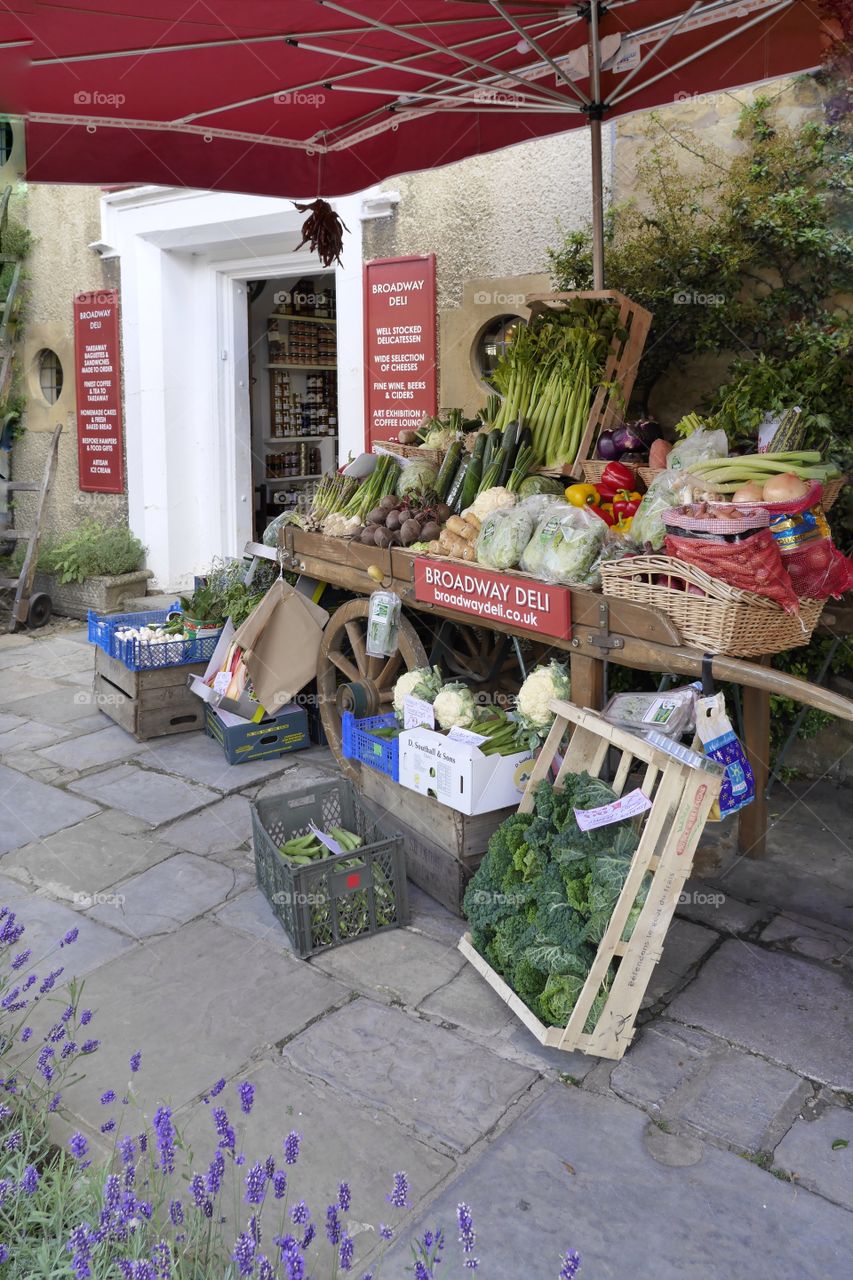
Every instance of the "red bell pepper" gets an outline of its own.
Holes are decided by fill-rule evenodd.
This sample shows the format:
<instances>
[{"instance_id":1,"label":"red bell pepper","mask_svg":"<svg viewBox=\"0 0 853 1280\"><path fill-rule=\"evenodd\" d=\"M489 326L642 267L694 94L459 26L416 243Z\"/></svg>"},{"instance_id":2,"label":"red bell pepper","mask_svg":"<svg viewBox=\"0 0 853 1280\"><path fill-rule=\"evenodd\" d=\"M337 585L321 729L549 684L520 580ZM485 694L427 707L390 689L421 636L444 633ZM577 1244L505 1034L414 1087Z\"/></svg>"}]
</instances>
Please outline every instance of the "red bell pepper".
<instances>
[{"instance_id":1,"label":"red bell pepper","mask_svg":"<svg viewBox=\"0 0 853 1280\"><path fill-rule=\"evenodd\" d=\"M614 495L612 505L614 514L618 520L625 518L631 517L636 513L641 501L640 495L635 492L631 493L624 490L620 490Z\"/></svg>"},{"instance_id":2,"label":"red bell pepper","mask_svg":"<svg viewBox=\"0 0 853 1280\"><path fill-rule=\"evenodd\" d=\"M607 525L612 527L616 523L616 519L613 509L612 504L607 503L599 506L592 506L588 509L601 518Z\"/></svg>"},{"instance_id":3,"label":"red bell pepper","mask_svg":"<svg viewBox=\"0 0 853 1280\"><path fill-rule=\"evenodd\" d=\"M603 498L611 499L618 492L624 490L629 492L633 489L635 481L635 475L632 469L626 465L618 462L610 462L604 469L601 479L597 483L596 487Z\"/></svg>"}]
</instances>

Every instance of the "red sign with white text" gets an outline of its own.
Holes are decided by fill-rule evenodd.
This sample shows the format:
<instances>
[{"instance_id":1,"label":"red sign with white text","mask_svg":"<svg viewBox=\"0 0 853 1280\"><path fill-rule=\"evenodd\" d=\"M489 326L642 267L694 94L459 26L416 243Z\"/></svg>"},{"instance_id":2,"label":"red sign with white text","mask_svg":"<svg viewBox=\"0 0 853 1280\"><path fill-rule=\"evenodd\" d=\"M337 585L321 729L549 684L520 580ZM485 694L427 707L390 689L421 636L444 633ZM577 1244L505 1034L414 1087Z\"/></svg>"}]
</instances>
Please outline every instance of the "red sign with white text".
<instances>
[{"instance_id":1,"label":"red sign with white text","mask_svg":"<svg viewBox=\"0 0 853 1280\"><path fill-rule=\"evenodd\" d=\"M434 255L377 260L366 263L364 268L365 428L366 447L369 452L372 443L396 439L400 429L415 429L425 417L437 413L436 315L436 260Z\"/></svg>"},{"instance_id":2,"label":"red sign with white text","mask_svg":"<svg viewBox=\"0 0 853 1280\"><path fill-rule=\"evenodd\" d=\"M78 470L80 491L122 493L124 488L122 416L121 404L118 293L114 289L77 295L74 300L74 316L77 416Z\"/></svg>"},{"instance_id":3,"label":"red sign with white text","mask_svg":"<svg viewBox=\"0 0 853 1280\"><path fill-rule=\"evenodd\" d=\"M464 563L418 557L414 564L415 599L486 620L496 621L514 628L540 633L553 638L568 639L571 635L571 593L569 588L540 582L518 575L508 575Z\"/></svg>"}]
</instances>

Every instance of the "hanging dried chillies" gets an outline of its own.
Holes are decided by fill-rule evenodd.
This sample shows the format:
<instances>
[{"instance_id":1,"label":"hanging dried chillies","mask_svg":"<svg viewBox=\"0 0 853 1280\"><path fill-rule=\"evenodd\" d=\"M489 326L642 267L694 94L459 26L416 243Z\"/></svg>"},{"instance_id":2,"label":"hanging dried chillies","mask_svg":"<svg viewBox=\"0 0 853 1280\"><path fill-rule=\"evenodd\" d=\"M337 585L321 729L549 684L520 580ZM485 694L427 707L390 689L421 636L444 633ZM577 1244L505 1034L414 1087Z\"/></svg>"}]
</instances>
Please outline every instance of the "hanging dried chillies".
<instances>
[{"instance_id":1,"label":"hanging dried chillies","mask_svg":"<svg viewBox=\"0 0 853 1280\"><path fill-rule=\"evenodd\" d=\"M311 213L301 227L303 239L295 252L308 243L312 252L318 253L323 266L327 268L335 261L342 266L340 255L343 247L343 232L349 230L329 203L321 198L309 204L294 203L297 211Z\"/></svg>"}]
</instances>

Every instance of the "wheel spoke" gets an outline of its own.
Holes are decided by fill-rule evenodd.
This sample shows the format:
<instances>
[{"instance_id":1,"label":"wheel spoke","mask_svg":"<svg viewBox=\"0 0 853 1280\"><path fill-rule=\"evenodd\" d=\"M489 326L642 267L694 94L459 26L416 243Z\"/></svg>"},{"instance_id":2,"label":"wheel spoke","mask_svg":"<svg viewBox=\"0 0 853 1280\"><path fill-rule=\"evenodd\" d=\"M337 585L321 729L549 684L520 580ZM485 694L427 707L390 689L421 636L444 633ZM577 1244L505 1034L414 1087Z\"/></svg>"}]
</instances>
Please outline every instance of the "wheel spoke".
<instances>
[{"instance_id":1,"label":"wheel spoke","mask_svg":"<svg viewBox=\"0 0 853 1280\"><path fill-rule=\"evenodd\" d=\"M366 676L368 669L368 660L366 652L364 635L359 622L355 620L345 622L345 629L350 642L360 675Z\"/></svg>"},{"instance_id":2,"label":"wheel spoke","mask_svg":"<svg viewBox=\"0 0 853 1280\"><path fill-rule=\"evenodd\" d=\"M394 692L393 688L388 688L379 690L379 700L381 704L392 704Z\"/></svg>"},{"instance_id":3,"label":"wheel spoke","mask_svg":"<svg viewBox=\"0 0 853 1280\"><path fill-rule=\"evenodd\" d=\"M367 657L367 668L366 672L367 678L375 683L384 665L383 657Z\"/></svg>"},{"instance_id":4,"label":"wheel spoke","mask_svg":"<svg viewBox=\"0 0 853 1280\"><path fill-rule=\"evenodd\" d=\"M328 654L329 661L351 682L358 682L361 677L361 673L345 655L338 650L330 650Z\"/></svg>"},{"instance_id":5,"label":"wheel spoke","mask_svg":"<svg viewBox=\"0 0 853 1280\"><path fill-rule=\"evenodd\" d=\"M402 662L402 657L399 651L387 659L375 683L378 689L383 690L387 689L396 676Z\"/></svg>"}]
</instances>

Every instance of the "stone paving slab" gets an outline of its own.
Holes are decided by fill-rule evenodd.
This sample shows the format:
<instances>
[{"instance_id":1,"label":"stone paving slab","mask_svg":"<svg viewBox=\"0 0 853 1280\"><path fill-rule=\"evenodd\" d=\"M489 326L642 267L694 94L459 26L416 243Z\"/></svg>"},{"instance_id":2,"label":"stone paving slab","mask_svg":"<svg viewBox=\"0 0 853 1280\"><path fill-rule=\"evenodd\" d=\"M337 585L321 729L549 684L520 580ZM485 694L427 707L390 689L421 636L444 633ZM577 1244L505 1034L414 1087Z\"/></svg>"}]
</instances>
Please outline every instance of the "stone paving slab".
<instances>
[{"instance_id":1,"label":"stone paving slab","mask_svg":"<svg viewBox=\"0 0 853 1280\"><path fill-rule=\"evenodd\" d=\"M799 1119L776 1149L774 1165L796 1177L797 1184L822 1195L853 1212L853 1110L831 1106L814 1120ZM833 1142L849 1144L833 1150Z\"/></svg>"},{"instance_id":2,"label":"stone paving slab","mask_svg":"<svg viewBox=\"0 0 853 1280\"><path fill-rule=\"evenodd\" d=\"M815 927L789 916L775 916L759 935L762 942L779 944L793 952L811 959L826 961L853 961L853 934L826 925Z\"/></svg>"},{"instance_id":3,"label":"stone paving slab","mask_svg":"<svg viewBox=\"0 0 853 1280\"><path fill-rule=\"evenodd\" d=\"M438 1140L453 1150L464 1151L492 1128L511 1105L537 1080L535 1073L483 1051L472 1051L471 1044L442 1027L364 999L353 1002L313 1025L286 1045L283 1054L287 1062L371 1107L380 1107L430 1140Z\"/></svg>"},{"instance_id":4,"label":"stone paving slab","mask_svg":"<svg viewBox=\"0 0 853 1280\"><path fill-rule=\"evenodd\" d=\"M718 935L712 930L691 921L675 918L671 924L665 939L661 959L653 970L642 1006L647 1007L665 997L677 987L718 941Z\"/></svg>"},{"instance_id":5,"label":"stone paving slab","mask_svg":"<svg viewBox=\"0 0 853 1280\"><path fill-rule=\"evenodd\" d=\"M459 939L468 929L467 921L456 916L414 884L409 882L410 925L421 933L455 949Z\"/></svg>"},{"instance_id":6,"label":"stone paving slab","mask_svg":"<svg viewBox=\"0 0 853 1280\"><path fill-rule=\"evenodd\" d=\"M849 893L850 856L840 848L831 858L821 856L821 866L811 869L807 845L799 846L803 854L799 864L778 862L774 857L765 861L741 860L719 880L721 887L732 892L742 899L763 903L780 911L796 911L853 932L853 897ZM847 881L848 893L839 892Z\"/></svg>"},{"instance_id":7,"label":"stone paving slab","mask_svg":"<svg viewBox=\"0 0 853 1280\"><path fill-rule=\"evenodd\" d=\"M109 725L77 739L47 747L38 753L46 760L80 772L122 760L141 751L145 746L117 725ZM2 750L2 738L0 738L0 750Z\"/></svg>"},{"instance_id":8,"label":"stone paving slab","mask_svg":"<svg viewBox=\"0 0 853 1280\"><path fill-rule=\"evenodd\" d=\"M47 706L48 695L63 691L63 687L58 682L48 679L28 675L26 681L22 680L16 665L0 671L0 705L8 708L10 704L21 703L21 709L14 712L29 718L41 718L35 716L35 709L42 706Z\"/></svg>"},{"instance_id":9,"label":"stone paving slab","mask_svg":"<svg viewBox=\"0 0 853 1280\"><path fill-rule=\"evenodd\" d=\"M65 966L65 977L84 977L132 949L132 941L99 923L90 921L68 906L34 894L15 881L0 875L0 903L9 905L27 929L20 944L31 949L39 974L45 977L50 967ZM58 945L68 932L76 928L79 936L73 944L59 949ZM42 961L49 953L51 959Z\"/></svg>"},{"instance_id":10,"label":"stone paving slab","mask_svg":"<svg viewBox=\"0 0 853 1280\"><path fill-rule=\"evenodd\" d=\"M663 1021L657 1021L644 1028L637 1036L626 1056L615 1064L609 1076L610 1088L621 1098L653 1111L660 1111L666 1101L674 1094L723 1042L699 1032Z\"/></svg>"},{"instance_id":11,"label":"stone paving slab","mask_svg":"<svg viewBox=\"0 0 853 1280\"><path fill-rule=\"evenodd\" d=\"M460 953L451 951L430 939L406 929L395 929L364 938L319 954L310 963L355 989L386 1002L416 1007L432 992L449 982L466 963Z\"/></svg>"},{"instance_id":12,"label":"stone paving slab","mask_svg":"<svg viewBox=\"0 0 853 1280\"><path fill-rule=\"evenodd\" d=\"M347 989L304 964L206 919L191 923L175 933L134 947L131 952L90 976L86 989L87 1003L98 1010L96 1031L103 1044L87 1069L87 1080L65 1096L75 1114L85 1119L97 1114L97 1096L107 1088L121 1088L127 1079L130 1054L143 1050L145 1074L138 1079L149 1099L167 1099L177 1108L210 1087L221 1076L231 1077L246 1066L258 1049L294 1035L329 1009L349 998Z\"/></svg>"},{"instance_id":13,"label":"stone paving slab","mask_svg":"<svg viewBox=\"0 0 853 1280\"><path fill-rule=\"evenodd\" d=\"M495 1280L551 1280L559 1274L559 1258L569 1246L579 1250L583 1260L582 1274L600 1280L653 1277L658 1280L847 1280L853 1246L853 1219L841 1209L777 1179L732 1153L706 1147L699 1162L688 1168L669 1168L651 1158L644 1142L645 1115L621 1100L599 1098L582 1090L554 1085L501 1135L417 1217L413 1232L441 1224L452 1241L445 1254L457 1260L455 1210L461 1200L471 1206L477 1233L476 1254L481 1260L480 1274ZM408 1252L401 1241L389 1254L382 1274L402 1274Z\"/></svg>"},{"instance_id":14,"label":"stone paving slab","mask_svg":"<svg viewBox=\"0 0 853 1280\"><path fill-rule=\"evenodd\" d=\"M71 790L98 800L105 805L123 810L156 826L213 802L219 798L216 793L205 787L163 774L140 768L136 763L118 766L71 784Z\"/></svg>"},{"instance_id":15,"label":"stone paving slab","mask_svg":"<svg viewBox=\"0 0 853 1280\"><path fill-rule=\"evenodd\" d=\"M84 690L56 683L52 690L38 690L37 695L15 700L14 709L16 714L22 714L42 723L64 726L77 722L73 726L78 733L102 727L105 722L100 713L94 710L94 698ZM27 689L32 691L32 685L43 683L31 676L27 681Z\"/></svg>"},{"instance_id":16,"label":"stone paving slab","mask_svg":"<svg viewBox=\"0 0 853 1280\"><path fill-rule=\"evenodd\" d=\"M293 953L293 949L287 936L262 891L255 887L240 894L216 913L216 919L220 924L259 939L279 949Z\"/></svg>"},{"instance_id":17,"label":"stone paving slab","mask_svg":"<svg viewBox=\"0 0 853 1280\"><path fill-rule=\"evenodd\" d=\"M67 827L97 812L97 805L28 777L4 765L0 765L0 853L14 849Z\"/></svg>"},{"instance_id":18,"label":"stone paving slab","mask_svg":"<svg viewBox=\"0 0 853 1280\"><path fill-rule=\"evenodd\" d=\"M25 721L20 725L0 734L0 755L19 757L21 752L29 752L51 747L68 737L67 730L54 726L42 724L34 721Z\"/></svg>"},{"instance_id":19,"label":"stone paving slab","mask_svg":"<svg viewBox=\"0 0 853 1280\"><path fill-rule=\"evenodd\" d=\"M147 767L211 787L228 794L282 773L289 768L292 756L286 755L266 760L245 762L238 765L229 764L219 743L202 732L196 732L158 738L144 744L141 758Z\"/></svg>"},{"instance_id":20,"label":"stone paving slab","mask_svg":"<svg viewBox=\"0 0 853 1280\"><path fill-rule=\"evenodd\" d=\"M812 1087L788 1069L730 1048L726 1053L713 1059L670 1098L662 1110L664 1118L688 1127L701 1136L725 1143L733 1149L753 1154L774 1148L813 1093Z\"/></svg>"},{"instance_id":21,"label":"stone paving slab","mask_svg":"<svg viewBox=\"0 0 853 1280\"><path fill-rule=\"evenodd\" d=\"M220 864L191 853L179 853L116 885L110 896L114 901L95 904L87 915L138 939L172 931L214 907L234 892L236 884L235 873Z\"/></svg>"},{"instance_id":22,"label":"stone paving slab","mask_svg":"<svg viewBox=\"0 0 853 1280\"><path fill-rule=\"evenodd\" d=\"M691 879L685 884L677 909L678 916L708 926L718 932L738 936L747 933L768 914L767 909L747 904L726 892L724 888L701 880Z\"/></svg>"},{"instance_id":23,"label":"stone paving slab","mask_svg":"<svg viewBox=\"0 0 853 1280\"><path fill-rule=\"evenodd\" d=\"M507 1027L517 1023L517 1019L508 1007L468 963L454 978L427 997L419 1006L420 1011L451 1025L487 1037L497 1036Z\"/></svg>"},{"instance_id":24,"label":"stone paving slab","mask_svg":"<svg viewBox=\"0 0 853 1280\"><path fill-rule=\"evenodd\" d=\"M55 898L65 899L82 909L93 905L96 895L172 855L173 850L150 835L147 826L135 818L115 810L105 810L77 824L8 853L0 862L0 871L25 885L48 893Z\"/></svg>"},{"instance_id":25,"label":"stone paving slab","mask_svg":"<svg viewBox=\"0 0 853 1280\"><path fill-rule=\"evenodd\" d=\"M677 996L667 1012L673 1019L705 1029L814 1079L840 1089L853 1090L853 1056L849 1053L853 1037L853 991L843 975L777 951L768 951L743 941L728 941L708 960L695 980Z\"/></svg>"},{"instance_id":26,"label":"stone paving slab","mask_svg":"<svg viewBox=\"0 0 853 1280\"><path fill-rule=\"evenodd\" d=\"M186 818L181 819L163 829L159 837L176 847L201 854L208 854L235 850L250 840L252 832L249 802L245 797L236 795L227 797Z\"/></svg>"},{"instance_id":27,"label":"stone paving slab","mask_svg":"<svg viewBox=\"0 0 853 1280\"><path fill-rule=\"evenodd\" d=\"M261 1063L246 1076L256 1087L255 1103L249 1118L241 1115L234 1084L216 1100L225 1107L248 1159L240 1174L254 1162L272 1154L282 1166L282 1141L292 1129L302 1135L299 1161L287 1170L290 1206L304 1198L318 1225L324 1221L326 1206L336 1200L339 1182L346 1180L352 1189L352 1208L347 1218L357 1244L356 1258L360 1260L377 1244L376 1234L364 1230L365 1224L397 1223L408 1217L386 1202L396 1170L405 1170L411 1183L410 1201L414 1209L425 1207L435 1186L455 1170L453 1158L435 1150L382 1112L337 1094L280 1061ZM196 1159L194 1168L204 1170L215 1148L209 1107L197 1106L186 1128ZM232 1199L227 1194L222 1201L227 1212ZM322 1257L329 1257L324 1240ZM352 1274L362 1276L361 1267Z\"/></svg>"},{"instance_id":28,"label":"stone paving slab","mask_svg":"<svg viewBox=\"0 0 853 1280\"><path fill-rule=\"evenodd\" d=\"M29 722L23 717L8 713L0 712L0 734L4 735L13 729L19 728Z\"/></svg>"}]
</instances>

